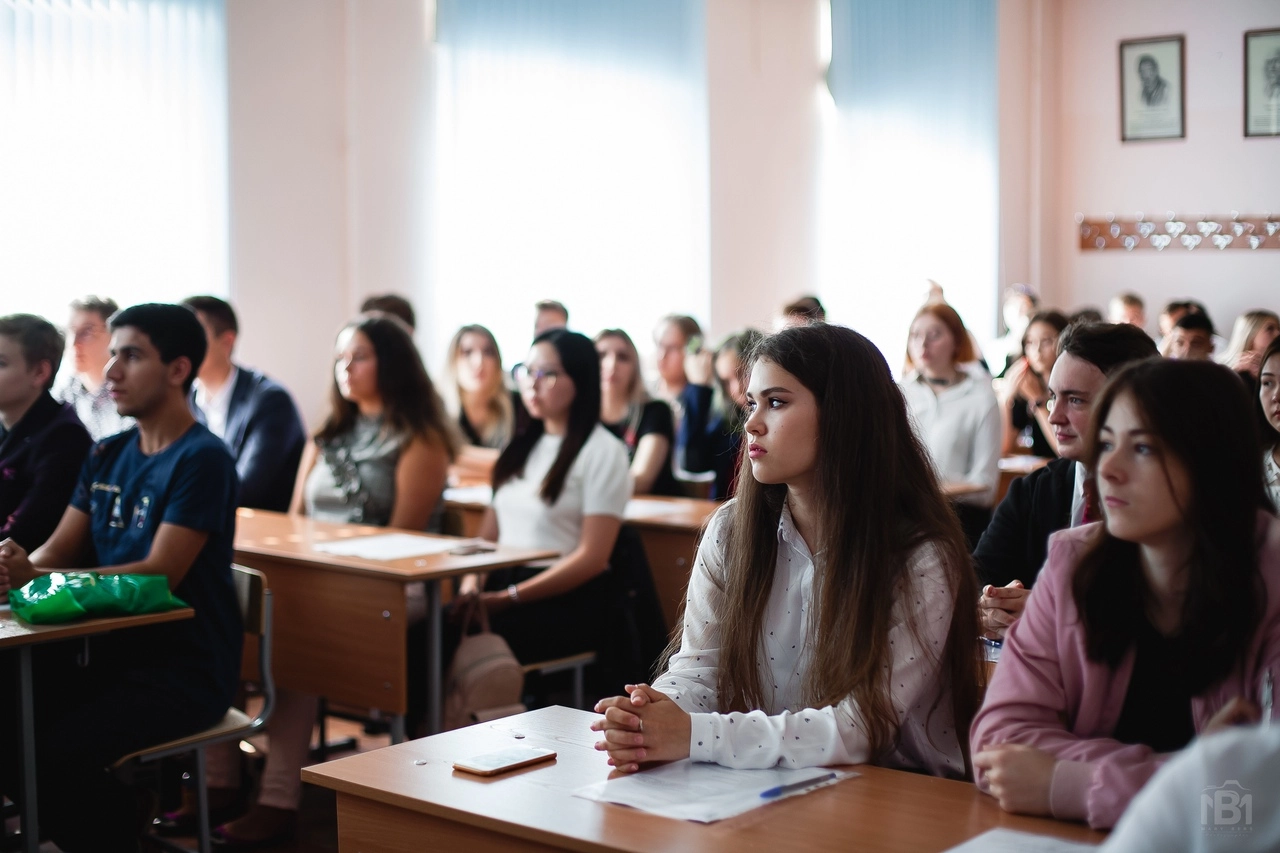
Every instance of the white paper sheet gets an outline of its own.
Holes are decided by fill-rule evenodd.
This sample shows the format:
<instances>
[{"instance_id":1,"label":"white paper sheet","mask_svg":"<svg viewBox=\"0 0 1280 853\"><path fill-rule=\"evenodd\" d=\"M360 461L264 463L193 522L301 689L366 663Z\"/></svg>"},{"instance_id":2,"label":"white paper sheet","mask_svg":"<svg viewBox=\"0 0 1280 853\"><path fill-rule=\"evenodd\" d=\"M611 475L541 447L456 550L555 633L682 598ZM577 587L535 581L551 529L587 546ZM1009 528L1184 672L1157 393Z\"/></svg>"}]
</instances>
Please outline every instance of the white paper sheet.
<instances>
[{"instance_id":1,"label":"white paper sheet","mask_svg":"<svg viewBox=\"0 0 1280 853\"><path fill-rule=\"evenodd\" d=\"M673 818L704 822L711 822L734 816L778 800L808 792L860 774L850 771L834 771L828 768L736 770L709 763L695 763L686 759L642 772L597 783L574 792L576 796L598 801L626 805L651 813ZM773 797L762 797L763 793L771 789L810 781L814 783Z\"/></svg>"},{"instance_id":2,"label":"white paper sheet","mask_svg":"<svg viewBox=\"0 0 1280 853\"><path fill-rule=\"evenodd\" d=\"M445 489L443 496L445 501L467 504L483 504L488 505L492 499L492 487L485 485L454 487Z\"/></svg>"},{"instance_id":3,"label":"white paper sheet","mask_svg":"<svg viewBox=\"0 0 1280 853\"><path fill-rule=\"evenodd\" d=\"M684 513L688 508L682 505L665 501L642 498L631 498L625 509L625 515L629 518L645 518Z\"/></svg>"},{"instance_id":4,"label":"white paper sheet","mask_svg":"<svg viewBox=\"0 0 1280 853\"><path fill-rule=\"evenodd\" d=\"M389 533L314 544L314 550L339 556L348 556L371 560L386 561L443 553L450 551L466 544L466 540L430 538L403 533Z\"/></svg>"},{"instance_id":5,"label":"white paper sheet","mask_svg":"<svg viewBox=\"0 0 1280 853\"><path fill-rule=\"evenodd\" d=\"M1097 845L1080 842L1072 842L1061 839L1005 829L993 829L958 846L952 848L945 853L1078 853L1097 850Z\"/></svg>"}]
</instances>

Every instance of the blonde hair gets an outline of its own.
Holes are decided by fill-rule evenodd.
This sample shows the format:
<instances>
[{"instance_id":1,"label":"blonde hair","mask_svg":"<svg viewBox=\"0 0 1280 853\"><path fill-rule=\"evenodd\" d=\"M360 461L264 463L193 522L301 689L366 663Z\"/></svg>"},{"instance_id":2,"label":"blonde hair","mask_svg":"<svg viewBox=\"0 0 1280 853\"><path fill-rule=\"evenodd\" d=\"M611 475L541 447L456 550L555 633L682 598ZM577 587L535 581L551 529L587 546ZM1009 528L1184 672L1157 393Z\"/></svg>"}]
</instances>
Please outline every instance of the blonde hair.
<instances>
[{"instance_id":1,"label":"blonde hair","mask_svg":"<svg viewBox=\"0 0 1280 853\"><path fill-rule=\"evenodd\" d=\"M486 408L494 417L488 429L479 432L486 445L504 447L511 439L514 429L515 412L511 397L503 380L502 360L497 341L492 332L482 325L472 324L461 327L452 338L447 351L445 369L449 380L446 384L445 390L450 410L456 417L462 413L462 392L458 384L456 363L460 354L462 338L469 333L483 337L491 348L498 365L493 386L487 393Z\"/></svg>"},{"instance_id":2,"label":"blonde hair","mask_svg":"<svg viewBox=\"0 0 1280 853\"><path fill-rule=\"evenodd\" d=\"M1252 343L1265 324L1269 321L1280 325L1280 316L1270 311L1264 310L1253 310L1242 314L1236 319L1230 339L1224 352L1219 358L1220 362L1229 366L1233 364L1238 357L1251 350Z\"/></svg>"}]
</instances>

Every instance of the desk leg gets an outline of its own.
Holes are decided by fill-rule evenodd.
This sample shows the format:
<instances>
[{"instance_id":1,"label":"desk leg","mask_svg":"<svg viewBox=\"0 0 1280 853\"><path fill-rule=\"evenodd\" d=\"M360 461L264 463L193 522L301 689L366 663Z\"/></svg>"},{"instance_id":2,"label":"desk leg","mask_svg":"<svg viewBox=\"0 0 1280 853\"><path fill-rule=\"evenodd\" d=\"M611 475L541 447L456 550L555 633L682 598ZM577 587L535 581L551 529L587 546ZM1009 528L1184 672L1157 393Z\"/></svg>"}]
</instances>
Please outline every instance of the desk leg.
<instances>
[{"instance_id":1,"label":"desk leg","mask_svg":"<svg viewBox=\"0 0 1280 853\"><path fill-rule=\"evenodd\" d=\"M399 714L393 716L390 722L390 732L392 744L398 744L406 741L406 728L405 715Z\"/></svg>"},{"instance_id":2,"label":"desk leg","mask_svg":"<svg viewBox=\"0 0 1280 853\"><path fill-rule=\"evenodd\" d=\"M21 785L23 850L27 853L37 853L39 845L35 748L33 676L32 678L32 645L24 645L19 650L19 704L20 730L22 734L22 781Z\"/></svg>"},{"instance_id":3,"label":"desk leg","mask_svg":"<svg viewBox=\"0 0 1280 853\"><path fill-rule=\"evenodd\" d=\"M427 601L427 735L439 733L442 727L442 627L443 615L441 601L441 580L426 583Z\"/></svg>"}]
</instances>

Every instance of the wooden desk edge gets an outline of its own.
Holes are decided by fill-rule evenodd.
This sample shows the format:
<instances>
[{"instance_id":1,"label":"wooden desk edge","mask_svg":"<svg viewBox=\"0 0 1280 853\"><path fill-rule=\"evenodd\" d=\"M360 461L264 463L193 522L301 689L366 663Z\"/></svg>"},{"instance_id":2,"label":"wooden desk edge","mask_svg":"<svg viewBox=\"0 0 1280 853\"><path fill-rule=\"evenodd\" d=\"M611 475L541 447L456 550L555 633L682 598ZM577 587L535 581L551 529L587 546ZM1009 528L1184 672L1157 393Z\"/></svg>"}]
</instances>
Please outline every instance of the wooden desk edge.
<instances>
[{"instance_id":1,"label":"wooden desk edge","mask_svg":"<svg viewBox=\"0 0 1280 853\"><path fill-rule=\"evenodd\" d=\"M235 562L249 564L254 557L274 559L341 573L372 576L384 579L393 574L406 582L424 581L523 565L528 563L559 557L558 552L541 549L512 549L511 556L495 559L494 552L482 552L468 556L450 555L452 560L465 561L453 566L443 567L401 568L390 563L347 557L339 558L323 553L303 553L245 543L235 545ZM346 561L339 564L336 559Z\"/></svg>"},{"instance_id":2,"label":"wooden desk edge","mask_svg":"<svg viewBox=\"0 0 1280 853\"><path fill-rule=\"evenodd\" d=\"M9 618L32 630L17 636L0 636L0 647L8 648L44 642L48 634L56 634L55 640L74 639L124 629L186 620L194 617L194 610L189 606L158 613L105 617L101 617L77 622L53 624L34 624L25 622L15 613Z\"/></svg>"}]
</instances>

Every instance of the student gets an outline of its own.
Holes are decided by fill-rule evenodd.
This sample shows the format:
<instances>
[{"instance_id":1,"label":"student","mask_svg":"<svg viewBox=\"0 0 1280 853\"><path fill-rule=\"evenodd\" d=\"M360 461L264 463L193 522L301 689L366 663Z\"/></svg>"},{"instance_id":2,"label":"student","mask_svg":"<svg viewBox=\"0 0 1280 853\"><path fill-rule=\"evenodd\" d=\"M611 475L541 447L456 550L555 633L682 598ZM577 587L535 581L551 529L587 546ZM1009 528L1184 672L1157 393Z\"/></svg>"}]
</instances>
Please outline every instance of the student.
<instances>
[{"instance_id":1,"label":"student","mask_svg":"<svg viewBox=\"0 0 1280 853\"><path fill-rule=\"evenodd\" d=\"M1030 319L1038 310L1039 300L1035 290L1029 284L1015 283L1006 290L1002 310L1002 316L1007 333L995 340L987 351L991 370L1003 375L1008 366L1021 356L1022 351L1021 342ZM936 304L927 301L925 305Z\"/></svg>"},{"instance_id":2,"label":"student","mask_svg":"<svg viewBox=\"0 0 1280 853\"><path fill-rule=\"evenodd\" d=\"M237 365L232 358L238 335L238 320L230 304L214 296L194 296L182 303L195 312L207 335L208 351L194 384L193 403L209 430L225 442L236 461L240 483L237 506L283 512L288 509L306 436L300 415L288 391L262 373Z\"/></svg>"},{"instance_id":3,"label":"student","mask_svg":"<svg viewBox=\"0 0 1280 853\"><path fill-rule=\"evenodd\" d=\"M1047 382L1056 357L1059 336L1069 324L1066 316L1056 311L1042 311L1032 317L1023 336L1022 358L1012 364L1006 372L999 397L1002 413L1002 454L1007 455L1029 451L1032 456L1051 458L1057 455L1054 446L1045 436L1049 430L1044 407L1049 397Z\"/></svg>"},{"instance_id":4,"label":"student","mask_svg":"<svg viewBox=\"0 0 1280 853\"><path fill-rule=\"evenodd\" d=\"M806 295L784 306L778 324L779 329L794 326L827 321L826 311L816 296Z\"/></svg>"},{"instance_id":5,"label":"student","mask_svg":"<svg viewBox=\"0 0 1280 853\"><path fill-rule=\"evenodd\" d=\"M1280 725L1265 729L1248 725L1226 728L1202 737L1163 766L1136 796L1098 853L1167 853L1172 850L1199 853L1269 853L1280 848L1280 809L1275 808L1275 797L1280 788Z\"/></svg>"},{"instance_id":6,"label":"student","mask_svg":"<svg viewBox=\"0 0 1280 853\"><path fill-rule=\"evenodd\" d=\"M1262 437L1264 477L1272 506L1280 511L1280 338L1268 346L1261 359L1259 390L1257 397L1260 429Z\"/></svg>"},{"instance_id":7,"label":"student","mask_svg":"<svg viewBox=\"0 0 1280 853\"><path fill-rule=\"evenodd\" d=\"M1261 355L1273 341L1280 337L1280 316L1268 310L1253 310L1240 315L1235 321L1231 337L1225 349L1217 360L1240 373L1249 375L1253 383L1257 381Z\"/></svg>"},{"instance_id":8,"label":"student","mask_svg":"<svg viewBox=\"0 0 1280 853\"><path fill-rule=\"evenodd\" d=\"M1280 520L1262 509L1266 501L1257 460L1260 449L1247 398L1229 369L1213 364L1152 359L1127 366L1107 384L1095 406L1086 465L1096 472L1105 522L1057 533L1024 614L1010 628L999 664L971 732L977 783L1008 811L1086 821L1095 828L1109 828L1168 753L1184 748L1196 734L1238 718L1241 700L1257 702L1265 672L1280 673Z\"/></svg>"},{"instance_id":9,"label":"student","mask_svg":"<svg viewBox=\"0 0 1280 853\"><path fill-rule=\"evenodd\" d=\"M606 329L596 336L595 345L600 357L602 406L600 422L626 445L631 464L630 469L633 494L680 496L682 492L672 472L672 458L675 441L673 418L670 407L663 401L650 399L644 383L638 353L629 335L621 329Z\"/></svg>"},{"instance_id":10,"label":"student","mask_svg":"<svg viewBox=\"0 0 1280 853\"><path fill-rule=\"evenodd\" d=\"M416 315L411 303L402 296L395 294L374 295L365 299L361 306L360 311L365 314L376 311L391 315L398 318L405 323L411 334L416 330Z\"/></svg>"},{"instance_id":11,"label":"student","mask_svg":"<svg viewBox=\"0 0 1280 853\"><path fill-rule=\"evenodd\" d=\"M534 337L536 338L546 331L567 327L569 315L566 307L558 301L548 299L539 301L535 305L536 317L535 315Z\"/></svg>"},{"instance_id":12,"label":"student","mask_svg":"<svg viewBox=\"0 0 1280 853\"><path fill-rule=\"evenodd\" d=\"M1210 360L1215 349L1213 324L1206 314L1197 311L1187 313L1175 323L1169 338L1167 357L1172 359L1191 360Z\"/></svg>"},{"instance_id":13,"label":"student","mask_svg":"<svg viewBox=\"0 0 1280 853\"><path fill-rule=\"evenodd\" d=\"M977 702L976 613L959 603L976 593L961 532L940 491L926 453L910 430L906 408L883 357L871 342L847 328L819 324L780 331L756 346L750 367L747 461L743 462L737 497L714 515L700 544L684 607L682 635L653 686L638 685L595 706L605 717L591 726L605 735L595 748L610 751L610 763L626 773L647 762L690 758L736 768L787 767L872 763L961 779L967 773L963 734Z\"/></svg>"},{"instance_id":14,"label":"student","mask_svg":"<svg viewBox=\"0 0 1280 853\"><path fill-rule=\"evenodd\" d=\"M517 371L521 394L531 420L501 454L493 473L494 498L482 521L479 536L503 545L553 550L562 555L547 568L526 567L465 576L460 585L459 603L478 596L489 611L492 629L506 638L518 658L525 663L553 659L595 648L606 631L607 569L630 492L626 447L600 424L600 361L593 343L583 335L555 328L537 337L524 364Z\"/></svg>"},{"instance_id":15,"label":"student","mask_svg":"<svg viewBox=\"0 0 1280 853\"><path fill-rule=\"evenodd\" d=\"M691 317L673 314L662 318L655 329L654 338L658 378L651 390L654 397L665 401L672 406L677 422L677 430L683 411L680 402L682 394L689 382L686 372L686 356L702 351L703 332L696 320Z\"/></svg>"},{"instance_id":16,"label":"student","mask_svg":"<svg viewBox=\"0 0 1280 853\"><path fill-rule=\"evenodd\" d=\"M500 351L494 335L483 325L465 325L457 331L450 342L446 357L446 369L450 380L447 390L455 408L457 422L466 441L473 446L499 451L509 443L515 428L517 395L513 395L505 385Z\"/></svg>"},{"instance_id":17,"label":"student","mask_svg":"<svg viewBox=\"0 0 1280 853\"><path fill-rule=\"evenodd\" d=\"M969 483L981 486L983 491L953 500L970 546L975 545L990 520L999 474L1001 427L999 407L988 374L972 364L974 355L962 320L952 307L942 302L922 306L911 323L906 364L909 372L900 385L916 430L928 450L940 479L945 482Z\"/></svg>"},{"instance_id":18,"label":"student","mask_svg":"<svg viewBox=\"0 0 1280 853\"><path fill-rule=\"evenodd\" d=\"M722 500L732 497L739 468L739 454L742 438L741 426L746 416L746 361L753 348L763 337L759 331L748 329L729 336L715 349L714 358L695 364L701 370L707 362L712 366L715 374L714 387L710 386L710 376L692 375L681 397L685 413L680 441L684 449L684 468L691 472L713 472L715 476L710 497L714 500Z\"/></svg>"},{"instance_id":19,"label":"student","mask_svg":"<svg viewBox=\"0 0 1280 853\"><path fill-rule=\"evenodd\" d=\"M55 399L72 404L91 437L96 441L128 429L134 424L132 420L120 414L104 383L104 370L110 358L111 335L108 329L109 320L119 307L113 299L89 296L72 301L68 335L72 339L73 370L64 370L55 383L52 393Z\"/></svg>"},{"instance_id":20,"label":"student","mask_svg":"<svg viewBox=\"0 0 1280 853\"><path fill-rule=\"evenodd\" d=\"M58 403L48 394L63 356L65 337L49 322L33 315L19 314L0 317L0 473L0 539L14 539L28 554L44 544L59 522L73 493L84 460L92 441L70 405Z\"/></svg>"},{"instance_id":21,"label":"student","mask_svg":"<svg viewBox=\"0 0 1280 853\"><path fill-rule=\"evenodd\" d=\"M421 531L438 522L448 466L457 447L446 414L404 323L393 315L378 312L357 316L341 330L336 340L329 415L305 450L290 511L325 521L376 525ZM246 849L293 836L301 793L300 770L306 758L317 710L317 697L281 689L271 725L271 745L257 803L243 816L214 830L226 849ZM412 630L408 646L411 677L408 720L411 727L425 711L425 639ZM210 773L211 801L227 802L239 778L233 766L217 765ZM410 589L410 618L420 623L425 613L425 599L420 585Z\"/></svg>"},{"instance_id":22,"label":"student","mask_svg":"<svg viewBox=\"0 0 1280 853\"><path fill-rule=\"evenodd\" d=\"M1158 318L1158 326L1161 338L1158 344L1161 354L1165 354L1165 346L1174 326L1179 320L1193 309L1193 303L1188 300L1174 300L1166 303Z\"/></svg>"},{"instance_id":23,"label":"student","mask_svg":"<svg viewBox=\"0 0 1280 853\"><path fill-rule=\"evenodd\" d=\"M113 633L94 639L87 657L79 641L36 649L35 688L40 826L63 851L136 851L143 800L104 768L130 752L198 732L220 720L230 706L239 681L243 632L231 571L235 516L236 467L224 444L193 419L187 394L205 353L205 335L193 313L178 305L136 305L113 316L111 352L104 379L122 414L136 418L137 427L98 443L87 459L72 501L49 541L31 554L11 539L0 543L0 589L21 585L42 572L72 570L166 576L175 595L193 608L192 619ZM0 740L0 789L16 796L17 744L7 737ZM11 703L2 703L0 731L14 732Z\"/></svg>"},{"instance_id":24,"label":"student","mask_svg":"<svg viewBox=\"0 0 1280 853\"><path fill-rule=\"evenodd\" d=\"M1124 292L1112 298L1109 304L1109 322L1115 324L1128 324L1133 325L1141 329L1145 329L1145 304L1141 297L1132 292Z\"/></svg>"},{"instance_id":25,"label":"student","mask_svg":"<svg viewBox=\"0 0 1280 853\"><path fill-rule=\"evenodd\" d=\"M1050 533L1099 518L1089 516L1085 493L1088 475L1083 464L1089 419L1093 404L1108 377L1130 362L1158 356L1154 342L1138 327L1126 324L1090 324L1068 327L1058 341L1058 355L1049 378L1048 423L1053 431L1060 458L1022 478L1014 479L973 554L980 583L985 584L979 604L983 628L987 637L1000 638L1021 611L1045 559Z\"/></svg>"}]
</instances>

